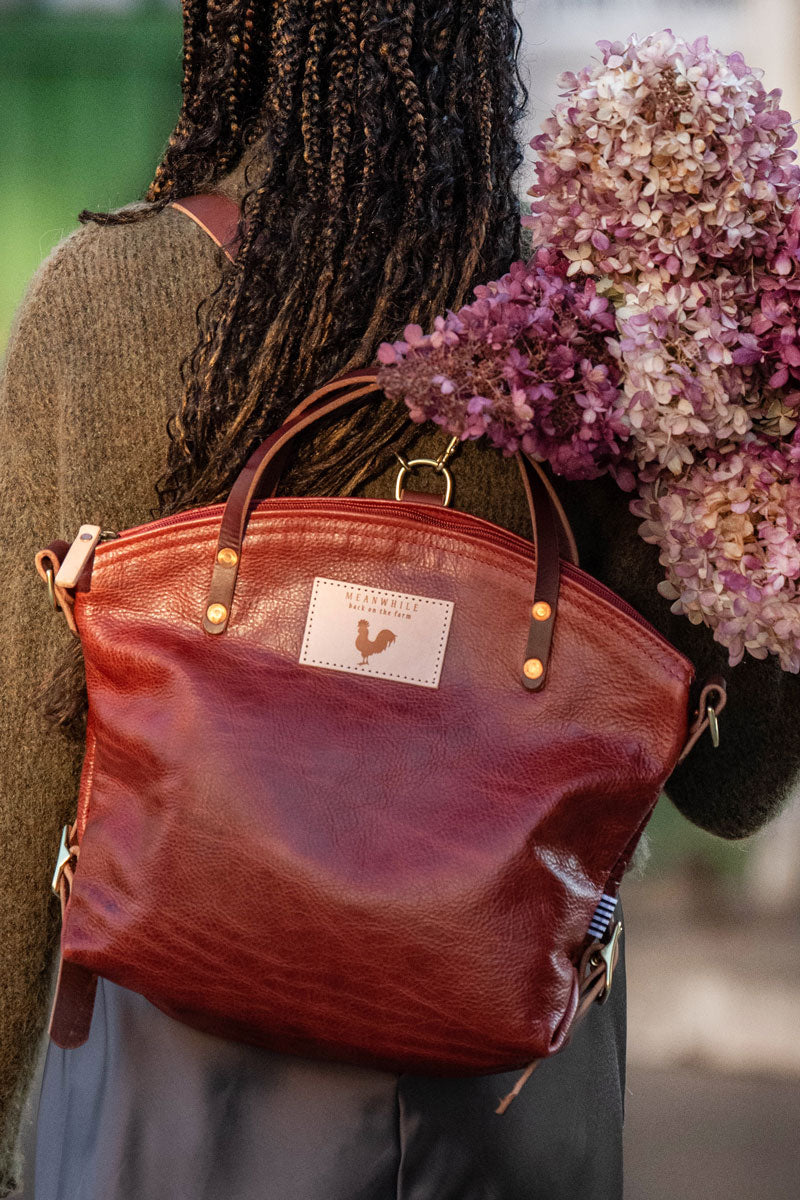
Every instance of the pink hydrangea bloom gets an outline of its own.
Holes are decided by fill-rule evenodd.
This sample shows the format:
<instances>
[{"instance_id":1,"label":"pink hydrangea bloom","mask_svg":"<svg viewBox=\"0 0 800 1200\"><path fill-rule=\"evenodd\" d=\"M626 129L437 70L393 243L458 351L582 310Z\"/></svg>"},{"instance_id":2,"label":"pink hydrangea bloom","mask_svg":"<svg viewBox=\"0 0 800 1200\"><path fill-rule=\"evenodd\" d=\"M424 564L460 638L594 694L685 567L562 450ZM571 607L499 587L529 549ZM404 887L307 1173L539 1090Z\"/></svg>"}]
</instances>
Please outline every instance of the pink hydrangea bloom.
<instances>
[{"instance_id":1,"label":"pink hydrangea bloom","mask_svg":"<svg viewBox=\"0 0 800 1200\"><path fill-rule=\"evenodd\" d=\"M531 145L539 153L531 216L522 219L533 228L534 242L558 248L570 262L569 271L624 283L630 275L655 287L711 270L737 252L763 257L772 254L783 229L784 217L800 197L800 173L790 150L796 139L789 114L780 108L780 91L765 92L761 72L748 68L740 54L722 55L701 38L690 44L666 30L642 39L598 43L602 60L576 74L562 75L562 100Z\"/></svg>"},{"instance_id":2,"label":"pink hydrangea bloom","mask_svg":"<svg viewBox=\"0 0 800 1200\"><path fill-rule=\"evenodd\" d=\"M619 458L630 429L623 415L618 344L610 335L616 321L608 300L598 296L591 281L576 285L543 249L529 263L515 262L500 280L475 288L475 301L436 320L433 334L424 335L418 326L407 326L404 340L380 345L379 383L388 396L405 400L415 422L431 420L464 439L484 437L510 455L521 447L541 460L549 460L556 471L575 479L595 478Z\"/></svg>"},{"instance_id":3,"label":"pink hydrangea bloom","mask_svg":"<svg viewBox=\"0 0 800 1200\"><path fill-rule=\"evenodd\" d=\"M785 390L784 403L792 409L800 403L800 237L800 206L788 216L771 259L758 264L754 272L754 302L743 316L743 327L747 330L748 342L752 348L750 362L761 364L761 374L768 388Z\"/></svg>"},{"instance_id":4,"label":"pink hydrangea bloom","mask_svg":"<svg viewBox=\"0 0 800 1200\"><path fill-rule=\"evenodd\" d=\"M651 479L662 468L677 474L694 461L696 453L729 439L740 439L748 432L759 409L751 380L752 371L735 363L742 337L738 312L724 284L674 284L659 300L645 289L629 296L626 305L618 310L626 414L633 428L628 453L641 474Z\"/></svg>"},{"instance_id":5,"label":"pink hydrangea bloom","mask_svg":"<svg viewBox=\"0 0 800 1200\"><path fill-rule=\"evenodd\" d=\"M640 498L631 502L631 511L644 519L639 531L645 541L658 545L667 580L658 589L673 602L672 612L685 614L693 623L711 626L716 640L727 647L731 666L740 662L746 652L759 659L776 653L783 668L796 674L800 669L800 438L779 445L750 435L740 446L714 452L690 468L679 478L640 484Z\"/></svg>"}]
</instances>

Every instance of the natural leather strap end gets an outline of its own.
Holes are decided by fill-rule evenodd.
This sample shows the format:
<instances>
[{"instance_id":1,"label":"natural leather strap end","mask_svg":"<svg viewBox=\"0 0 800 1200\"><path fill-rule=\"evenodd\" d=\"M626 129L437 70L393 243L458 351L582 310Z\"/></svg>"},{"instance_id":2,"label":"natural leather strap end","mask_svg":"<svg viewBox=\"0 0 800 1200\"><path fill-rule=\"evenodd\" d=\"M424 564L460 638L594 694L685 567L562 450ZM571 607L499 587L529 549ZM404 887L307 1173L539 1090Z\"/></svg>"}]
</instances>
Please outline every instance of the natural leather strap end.
<instances>
[{"instance_id":1,"label":"natural leather strap end","mask_svg":"<svg viewBox=\"0 0 800 1200\"><path fill-rule=\"evenodd\" d=\"M235 261L242 244L239 234L240 210L236 202L219 193L206 193L187 197L171 202L172 208L188 217L194 222L220 247L231 262Z\"/></svg>"},{"instance_id":2,"label":"natural leather strap end","mask_svg":"<svg viewBox=\"0 0 800 1200\"><path fill-rule=\"evenodd\" d=\"M73 614L74 598L71 590L54 582L69 547L67 542L58 540L38 552L35 557L35 563L38 574L52 591L52 596L57 607L62 613L73 636L79 637L79 631Z\"/></svg>"}]
</instances>

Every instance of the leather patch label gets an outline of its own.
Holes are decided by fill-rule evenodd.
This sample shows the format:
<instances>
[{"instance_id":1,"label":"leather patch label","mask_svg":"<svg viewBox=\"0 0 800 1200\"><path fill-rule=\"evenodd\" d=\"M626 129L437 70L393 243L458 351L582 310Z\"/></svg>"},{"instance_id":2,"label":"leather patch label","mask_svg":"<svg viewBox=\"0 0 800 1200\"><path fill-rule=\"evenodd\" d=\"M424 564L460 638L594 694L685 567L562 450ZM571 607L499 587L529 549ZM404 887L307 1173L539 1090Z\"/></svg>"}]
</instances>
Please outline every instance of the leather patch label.
<instances>
[{"instance_id":1,"label":"leather patch label","mask_svg":"<svg viewBox=\"0 0 800 1200\"><path fill-rule=\"evenodd\" d=\"M452 616L453 602L380 589L368 585L315 577L299 663L434 688L438 687Z\"/></svg>"}]
</instances>

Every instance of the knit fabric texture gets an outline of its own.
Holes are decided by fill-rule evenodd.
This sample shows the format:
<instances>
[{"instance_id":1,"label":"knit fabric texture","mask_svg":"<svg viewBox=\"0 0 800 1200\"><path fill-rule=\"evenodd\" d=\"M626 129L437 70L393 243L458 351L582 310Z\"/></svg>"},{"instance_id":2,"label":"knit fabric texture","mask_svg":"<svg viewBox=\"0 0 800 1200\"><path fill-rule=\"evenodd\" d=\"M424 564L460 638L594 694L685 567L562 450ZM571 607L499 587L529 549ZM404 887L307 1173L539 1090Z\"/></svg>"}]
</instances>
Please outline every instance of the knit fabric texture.
<instances>
[{"instance_id":1,"label":"knit fabric texture","mask_svg":"<svg viewBox=\"0 0 800 1200\"><path fill-rule=\"evenodd\" d=\"M0 727L0 798L4 835L0 905L0 1197L20 1185L14 1148L19 1116L44 1023L60 911L48 888L61 827L74 816L82 750L49 730L34 701L36 686L71 639L62 617L48 611L44 590L33 566L35 552L57 537L71 540L84 521L119 530L150 520L156 501L154 484L166 465L168 418L178 406L182 390L178 366L196 341L195 311L199 301L213 290L228 262L204 232L182 214L169 209L139 223L112 227L85 226L63 240L36 273L15 318L0 380L0 569L4 583L5 642L0 662L3 711ZM729 702L721 720L721 746L715 750L705 736L666 786L670 798L688 819L723 838L742 838L759 829L781 808L800 763L800 728L794 717L800 692L797 678L780 672L776 661L747 660L732 671L709 631L673 614L655 589L662 575L656 549L642 542L626 499L609 478L585 483L553 481L575 531L582 566L629 602L696 664L699 681L716 672L729 678ZM528 510L515 466L491 448L470 443L461 446L453 462L456 505L529 538ZM448 440L440 429L422 427L413 451L421 457L441 450ZM361 495L391 497L398 464L389 461L380 477L362 489ZM222 182L220 189L239 199L241 171Z\"/></svg>"}]
</instances>

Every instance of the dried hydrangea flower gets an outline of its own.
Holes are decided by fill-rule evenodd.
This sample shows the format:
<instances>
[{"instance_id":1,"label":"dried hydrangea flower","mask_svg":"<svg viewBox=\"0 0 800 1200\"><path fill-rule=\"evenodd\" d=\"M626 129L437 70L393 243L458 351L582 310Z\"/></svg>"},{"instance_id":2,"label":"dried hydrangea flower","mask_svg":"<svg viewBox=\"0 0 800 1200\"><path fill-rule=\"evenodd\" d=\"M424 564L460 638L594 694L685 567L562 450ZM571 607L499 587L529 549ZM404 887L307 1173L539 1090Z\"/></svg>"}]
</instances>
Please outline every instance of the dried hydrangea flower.
<instances>
[{"instance_id":1,"label":"dried hydrangea flower","mask_svg":"<svg viewBox=\"0 0 800 1200\"><path fill-rule=\"evenodd\" d=\"M666 30L642 39L598 43L602 60L576 74L561 75L562 100L531 145L539 153L531 216L522 219L533 228L534 242L559 249L571 264L569 269L620 283L633 275L641 286L665 287L674 281L705 274L736 253L764 257L772 254L783 230L784 218L800 197L800 173L790 149L797 138L788 113L780 109L780 91L765 92L760 71L750 69L740 54L722 55L701 38L690 44Z\"/></svg>"},{"instance_id":2,"label":"dried hydrangea flower","mask_svg":"<svg viewBox=\"0 0 800 1200\"><path fill-rule=\"evenodd\" d=\"M626 450L645 479L664 469L677 474L694 461L696 453L731 439L742 439L758 414L758 392L749 377L754 373L735 363L742 345L741 318L724 280L713 284L674 284L663 294L643 290L628 296L626 304L618 309L626 415L632 426L631 443Z\"/></svg>"},{"instance_id":3,"label":"dried hydrangea flower","mask_svg":"<svg viewBox=\"0 0 800 1200\"><path fill-rule=\"evenodd\" d=\"M727 647L731 666L741 661L746 652L759 659L776 653L784 669L797 674L800 665L800 438L780 445L749 435L741 445L709 453L705 460L692 466L678 479L660 479L640 485L639 499L632 502L630 511L644 519L639 531L644 540L658 546L667 577L658 590L673 602L672 612L684 614L695 624L704 623L713 628L715 640Z\"/></svg>"},{"instance_id":4,"label":"dried hydrangea flower","mask_svg":"<svg viewBox=\"0 0 800 1200\"><path fill-rule=\"evenodd\" d=\"M778 239L772 259L756 265L752 273L753 290L752 303L742 317L743 327L747 332L750 349L749 363L760 364L766 390L783 391L782 402L787 409L795 409L800 403L800 241L800 207L788 216L782 236ZM789 431L785 427L776 431L784 434Z\"/></svg>"},{"instance_id":5,"label":"dried hydrangea flower","mask_svg":"<svg viewBox=\"0 0 800 1200\"><path fill-rule=\"evenodd\" d=\"M380 345L378 381L388 397L405 400L415 421L431 420L464 439L485 436L508 455L521 448L573 479L594 478L618 459L628 435L619 383L619 347L610 334L616 323L609 301L597 295L592 282L576 287L550 254L542 250L528 263L516 261L502 279L476 288L474 302L435 320L434 332L427 336L416 324L406 327L404 341Z\"/></svg>"}]
</instances>

